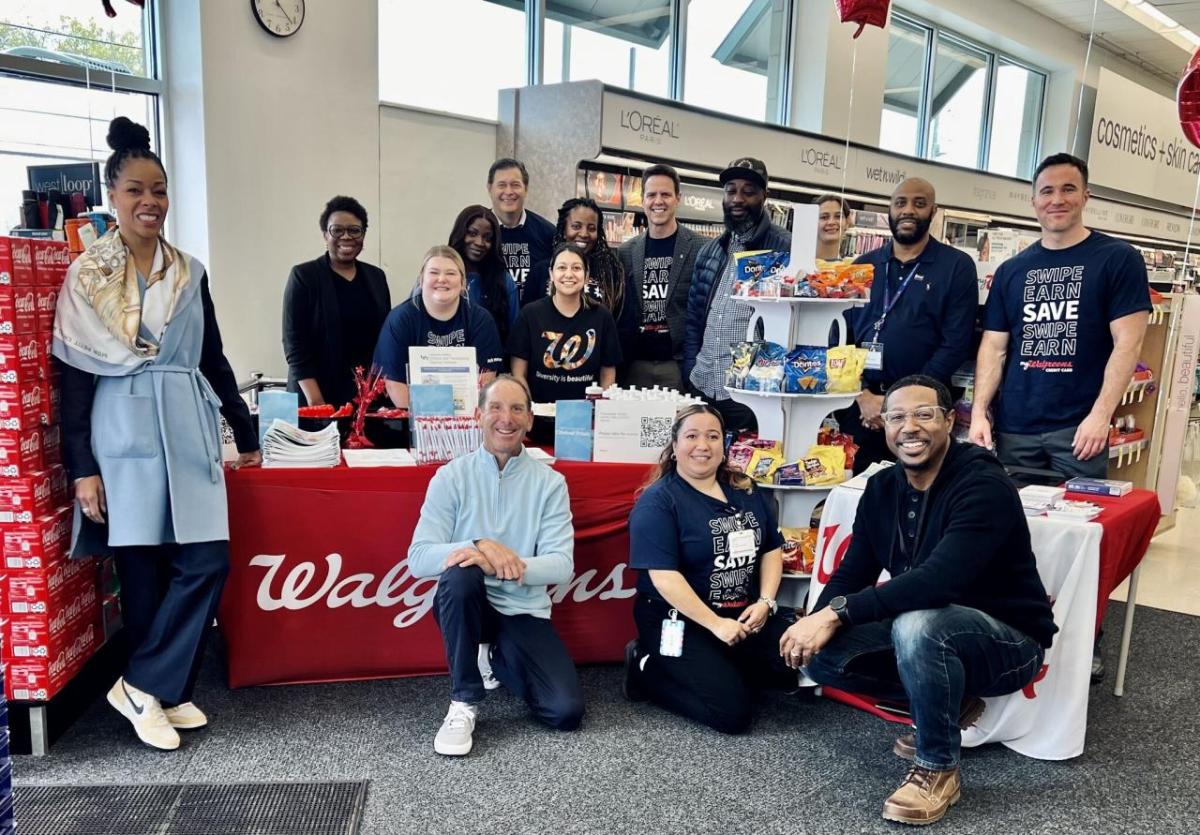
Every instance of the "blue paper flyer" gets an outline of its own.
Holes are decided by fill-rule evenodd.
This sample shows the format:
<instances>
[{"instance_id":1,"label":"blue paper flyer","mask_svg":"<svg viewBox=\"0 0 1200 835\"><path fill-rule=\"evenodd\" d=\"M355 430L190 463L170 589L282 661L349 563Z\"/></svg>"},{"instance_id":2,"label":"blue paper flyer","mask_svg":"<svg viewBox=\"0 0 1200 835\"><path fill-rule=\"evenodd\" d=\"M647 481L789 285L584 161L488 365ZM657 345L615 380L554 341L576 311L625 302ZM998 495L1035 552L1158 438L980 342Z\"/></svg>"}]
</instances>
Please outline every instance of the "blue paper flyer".
<instances>
[{"instance_id":1,"label":"blue paper flyer","mask_svg":"<svg viewBox=\"0 0 1200 835\"><path fill-rule=\"evenodd\" d=\"M556 405L554 449L555 457L562 460L591 461L592 457L593 435L593 403L587 400L559 400Z\"/></svg>"},{"instance_id":2,"label":"blue paper flyer","mask_svg":"<svg viewBox=\"0 0 1200 835\"><path fill-rule=\"evenodd\" d=\"M454 386L449 384L414 384L409 387L410 393L410 413L412 417L450 417L455 415L455 395Z\"/></svg>"}]
</instances>

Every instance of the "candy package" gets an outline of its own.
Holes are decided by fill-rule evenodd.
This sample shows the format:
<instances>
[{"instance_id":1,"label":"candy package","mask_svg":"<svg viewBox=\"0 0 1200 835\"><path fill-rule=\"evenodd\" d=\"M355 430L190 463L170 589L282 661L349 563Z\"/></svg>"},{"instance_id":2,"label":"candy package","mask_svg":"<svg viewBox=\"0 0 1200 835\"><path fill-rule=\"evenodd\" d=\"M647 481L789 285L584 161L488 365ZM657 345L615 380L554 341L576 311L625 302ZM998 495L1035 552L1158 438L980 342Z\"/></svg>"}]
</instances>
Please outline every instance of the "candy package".
<instances>
[{"instance_id":1,"label":"candy package","mask_svg":"<svg viewBox=\"0 0 1200 835\"><path fill-rule=\"evenodd\" d=\"M759 348L760 343L752 342L740 342L734 344L731 348L732 361L726 374L725 385L730 388L745 389L747 379Z\"/></svg>"},{"instance_id":2,"label":"candy package","mask_svg":"<svg viewBox=\"0 0 1200 835\"><path fill-rule=\"evenodd\" d=\"M831 347L826 351L826 372L827 376L826 391L833 393L855 393L861 390L861 379L866 360L867 350L850 345Z\"/></svg>"},{"instance_id":3,"label":"candy package","mask_svg":"<svg viewBox=\"0 0 1200 835\"><path fill-rule=\"evenodd\" d=\"M781 527L780 532L784 541L782 550L784 572L799 574L811 574L815 564L815 553L817 542L817 530L813 528L789 528Z\"/></svg>"},{"instance_id":4,"label":"candy package","mask_svg":"<svg viewBox=\"0 0 1200 835\"><path fill-rule=\"evenodd\" d=\"M772 342L766 342L760 344L752 365L742 388L752 391L779 393L783 391L784 369L788 353L784 347Z\"/></svg>"},{"instance_id":5,"label":"candy package","mask_svg":"<svg viewBox=\"0 0 1200 835\"><path fill-rule=\"evenodd\" d=\"M756 481L768 483L772 481L776 470L783 462L783 455L781 450L775 449L757 449L753 453L744 473Z\"/></svg>"},{"instance_id":6,"label":"candy package","mask_svg":"<svg viewBox=\"0 0 1200 835\"><path fill-rule=\"evenodd\" d=\"M826 391L827 377L827 349L817 346L798 346L788 353L785 365L784 391L790 393L817 393Z\"/></svg>"}]
</instances>

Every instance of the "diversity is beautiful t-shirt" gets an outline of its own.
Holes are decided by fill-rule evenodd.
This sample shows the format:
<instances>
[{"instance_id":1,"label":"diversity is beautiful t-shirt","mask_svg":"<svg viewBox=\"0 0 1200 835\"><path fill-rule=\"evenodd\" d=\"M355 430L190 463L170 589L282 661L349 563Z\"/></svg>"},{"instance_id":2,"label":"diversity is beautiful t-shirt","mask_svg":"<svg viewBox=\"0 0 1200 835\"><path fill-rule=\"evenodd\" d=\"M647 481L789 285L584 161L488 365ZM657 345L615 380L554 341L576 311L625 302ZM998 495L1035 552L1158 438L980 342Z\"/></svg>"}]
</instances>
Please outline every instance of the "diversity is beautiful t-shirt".
<instances>
[{"instance_id":1,"label":"diversity is beautiful t-shirt","mask_svg":"<svg viewBox=\"0 0 1200 835\"><path fill-rule=\"evenodd\" d=\"M648 574L649 569L674 570L681 573L700 599L717 610L745 607L759 597L760 556L783 545L770 501L762 491L747 492L724 486L727 501L722 502L697 490L677 474L670 474L649 487L638 500L630 517L630 567L643 570L638 580L638 591L661 600ZM752 531L756 546L753 554L740 555L731 547L730 534L737 531Z\"/></svg>"},{"instance_id":2,"label":"diversity is beautiful t-shirt","mask_svg":"<svg viewBox=\"0 0 1200 835\"><path fill-rule=\"evenodd\" d=\"M596 305L581 308L574 316L564 316L554 305L552 297L545 297L522 308L510 334L508 347L509 355L528 361L527 380L533 401L539 403L552 403L561 400L583 399L588 386L599 381L601 368L615 367L621 363L620 343L613 318L607 309Z\"/></svg>"},{"instance_id":3,"label":"diversity is beautiful t-shirt","mask_svg":"<svg viewBox=\"0 0 1200 835\"><path fill-rule=\"evenodd\" d=\"M1037 434L1077 426L1089 413L1103 385L1104 370L1114 346L1109 323L1130 314L1151 309L1148 280L1143 258L1131 245L1093 230L1085 240L1066 249L1052 250L1035 243L997 268L984 312L983 329L1008 333L1009 337L1002 384L995 417L995 429L1004 433Z\"/></svg>"}]
</instances>

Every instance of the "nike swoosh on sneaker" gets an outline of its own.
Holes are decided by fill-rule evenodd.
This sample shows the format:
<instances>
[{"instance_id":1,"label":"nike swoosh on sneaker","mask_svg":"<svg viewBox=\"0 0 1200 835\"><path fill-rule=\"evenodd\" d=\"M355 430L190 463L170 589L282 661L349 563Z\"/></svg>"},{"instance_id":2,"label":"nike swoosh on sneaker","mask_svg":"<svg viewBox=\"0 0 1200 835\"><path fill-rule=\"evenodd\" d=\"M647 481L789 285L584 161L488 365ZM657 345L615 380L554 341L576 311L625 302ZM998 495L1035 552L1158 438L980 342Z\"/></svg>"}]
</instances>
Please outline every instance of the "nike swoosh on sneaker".
<instances>
[{"instance_id":1,"label":"nike swoosh on sneaker","mask_svg":"<svg viewBox=\"0 0 1200 835\"><path fill-rule=\"evenodd\" d=\"M136 714L140 716L143 712L144 706L140 705L134 700L130 694L124 681L122 681L122 688L126 698L132 706Z\"/></svg>"}]
</instances>

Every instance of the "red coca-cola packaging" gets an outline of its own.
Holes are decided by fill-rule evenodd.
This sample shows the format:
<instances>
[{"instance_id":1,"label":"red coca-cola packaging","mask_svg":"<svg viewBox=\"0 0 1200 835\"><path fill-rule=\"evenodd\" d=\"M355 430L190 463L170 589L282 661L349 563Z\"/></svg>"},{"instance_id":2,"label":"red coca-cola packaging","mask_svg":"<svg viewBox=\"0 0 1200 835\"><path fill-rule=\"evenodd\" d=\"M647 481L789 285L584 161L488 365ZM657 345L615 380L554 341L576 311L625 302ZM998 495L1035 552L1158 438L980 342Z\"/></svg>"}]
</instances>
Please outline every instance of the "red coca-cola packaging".
<instances>
[{"instance_id":1,"label":"red coca-cola packaging","mask_svg":"<svg viewBox=\"0 0 1200 835\"><path fill-rule=\"evenodd\" d=\"M27 524L39 517L49 514L54 507L55 482L55 474L49 471L41 471L30 475L0 480L0 524Z\"/></svg>"},{"instance_id":2,"label":"red coca-cola packaging","mask_svg":"<svg viewBox=\"0 0 1200 835\"><path fill-rule=\"evenodd\" d=\"M39 332L47 334L52 332L56 309L57 301L61 285L57 286L43 286L35 288L36 327Z\"/></svg>"},{"instance_id":3,"label":"red coca-cola packaging","mask_svg":"<svg viewBox=\"0 0 1200 835\"><path fill-rule=\"evenodd\" d=\"M0 382L19 382L16 376L8 376L8 372L14 371L22 375L21 381L36 381L38 377L42 340L36 332L27 334L0 334Z\"/></svg>"},{"instance_id":4,"label":"red coca-cola packaging","mask_svg":"<svg viewBox=\"0 0 1200 835\"><path fill-rule=\"evenodd\" d=\"M0 431L23 431L40 426L46 389L44 380L37 383L26 385L0 382Z\"/></svg>"},{"instance_id":5,"label":"red coca-cola packaging","mask_svg":"<svg viewBox=\"0 0 1200 835\"><path fill-rule=\"evenodd\" d=\"M51 658L62 652L72 643L84 624L100 627L100 599L94 584L80 585L79 590L61 607L49 612L10 615L4 637L3 657L7 659L34 658Z\"/></svg>"},{"instance_id":6,"label":"red coca-cola packaging","mask_svg":"<svg viewBox=\"0 0 1200 835\"><path fill-rule=\"evenodd\" d=\"M33 240L34 281L37 285L58 287L62 284L71 262L71 256L69 250L69 245L66 241L44 240Z\"/></svg>"},{"instance_id":7,"label":"red coca-cola packaging","mask_svg":"<svg viewBox=\"0 0 1200 835\"><path fill-rule=\"evenodd\" d=\"M6 696L9 700L28 701L47 701L53 699L95 652L100 645L100 632L93 623L82 623L62 651L52 658L26 658L10 660L6 665Z\"/></svg>"},{"instance_id":8,"label":"red coca-cola packaging","mask_svg":"<svg viewBox=\"0 0 1200 835\"><path fill-rule=\"evenodd\" d=\"M61 386L56 384L50 384L45 387L46 396L42 398L39 414L39 423L44 426L53 426L59 423L61 415Z\"/></svg>"},{"instance_id":9,"label":"red coca-cola packaging","mask_svg":"<svg viewBox=\"0 0 1200 835\"><path fill-rule=\"evenodd\" d=\"M29 287L35 284L34 268L31 238L0 237L0 284Z\"/></svg>"},{"instance_id":10,"label":"red coca-cola packaging","mask_svg":"<svg viewBox=\"0 0 1200 835\"><path fill-rule=\"evenodd\" d=\"M42 445L42 458L46 467L62 464L61 433L61 426L57 424L41 427Z\"/></svg>"},{"instance_id":11,"label":"red coca-cola packaging","mask_svg":"<svg viewBox=\"0 0 1200 835\"><path fill-rule=\"evenodd\" d=\"M46 570L66 557L71 539L73 515L73 507L67 505L50 514L38 518L30 523L5 527L2 532L4 567L15 573L30 570ZM90 560L77 560L71 562L86 563Z\"/></svg>"},{"instance_id":12,"label":"red coca-cola packaging","mask_svg":"<svg viewBox=\"0 0 1200 835\"><path fill-rule=\"evenodd\" d=\"M0 334L26 334L35 332L37 328L36 306L37 302L37 287L16 287L9 285L0 285Z\"/></svg>"},{"instance_id":13,"label":"red coca-cola packaging","mask_svg":"<svg viewBox=\"0 0 1200 835\"><path fill-rule=\"evenodd\" d=\"M41 614L47 617L66 608L78 596L85 586L96 587L96 574L94 564L79 567L78 563L89 563L93 561L61 560L47 569L14 571L8 573L0 593L4 601L3 615Z\"/></svg>"},{"instance_id":14,"label":"red coca-cola packaging","mask_svg":"<svg viewBox=\"0 0 1200 835\"><path fill-rule=\"evenodd\" d=\"M61 465L46 467L46 471L50 473L51 481L51 500L53 509L59 509L66 506L71 496L65 467Z\"/></svg>"},{"instance_id":15,"label":"red coca-cola packaging","mask_svg":"<svg viewBox=\"0 0 1200 835\"><path fill-rule=\"evenodd\" d=\"M36 428L20 432L0 431L0 477L10 477L23 476L46 468L42 451L42 428Z\"/></svg>"}]
</instances>

